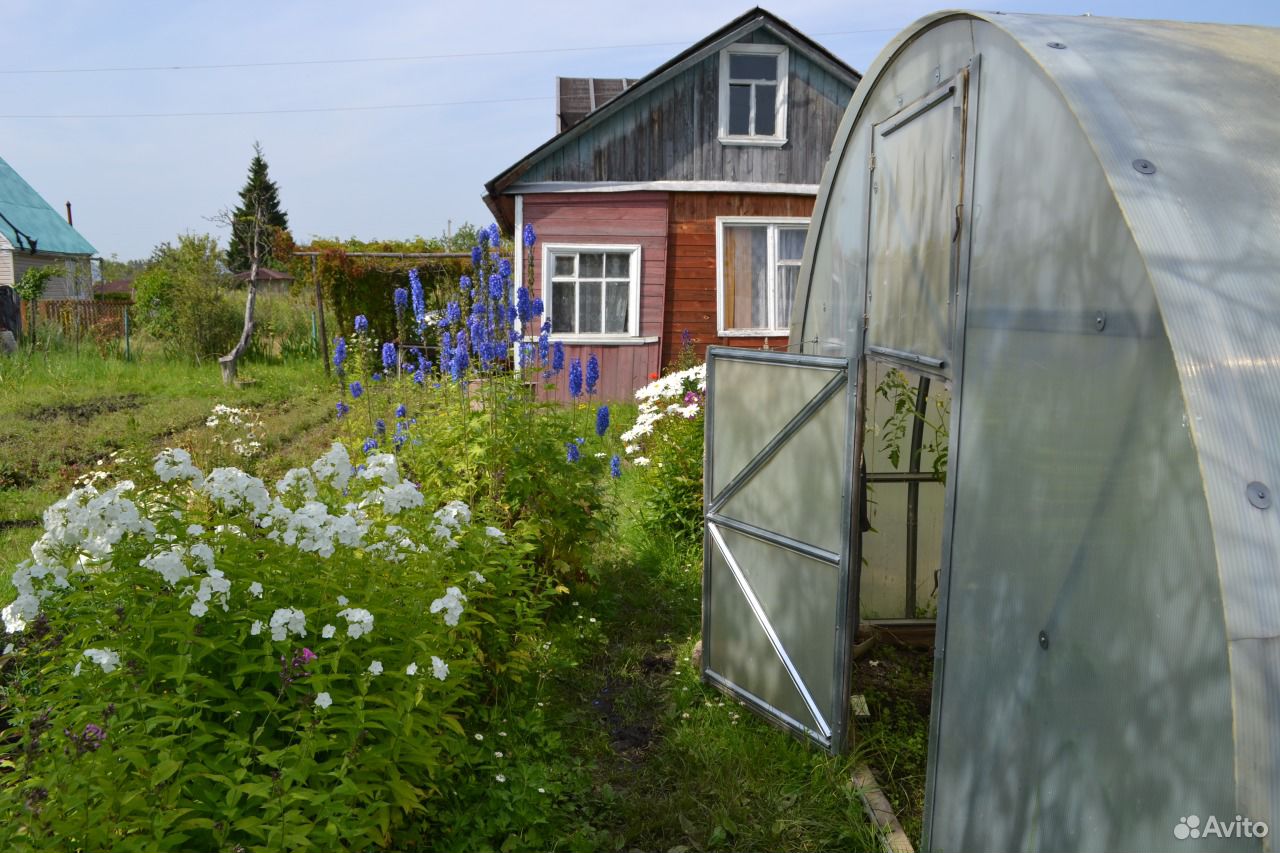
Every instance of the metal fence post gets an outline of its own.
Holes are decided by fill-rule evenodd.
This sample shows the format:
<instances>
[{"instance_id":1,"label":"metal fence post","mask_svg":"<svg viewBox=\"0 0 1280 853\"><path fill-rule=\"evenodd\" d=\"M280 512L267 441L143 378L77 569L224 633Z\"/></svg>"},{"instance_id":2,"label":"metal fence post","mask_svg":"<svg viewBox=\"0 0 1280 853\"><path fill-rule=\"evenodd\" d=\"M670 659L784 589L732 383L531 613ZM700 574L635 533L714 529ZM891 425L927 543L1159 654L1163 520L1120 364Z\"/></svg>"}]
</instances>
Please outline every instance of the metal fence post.
<instances>
[{"instance_id":1,"label":"metal fence post","mask_svg":"<svg viewBox=\"0 0 1280 853\"><path fill-rule=\"evenodd\" d=\"M130 312L129 307L126 303L123 314L124 322L125 356L125 361L131 361L130 335L131 328L130 319Z\"/></svg>"}]
</instances>

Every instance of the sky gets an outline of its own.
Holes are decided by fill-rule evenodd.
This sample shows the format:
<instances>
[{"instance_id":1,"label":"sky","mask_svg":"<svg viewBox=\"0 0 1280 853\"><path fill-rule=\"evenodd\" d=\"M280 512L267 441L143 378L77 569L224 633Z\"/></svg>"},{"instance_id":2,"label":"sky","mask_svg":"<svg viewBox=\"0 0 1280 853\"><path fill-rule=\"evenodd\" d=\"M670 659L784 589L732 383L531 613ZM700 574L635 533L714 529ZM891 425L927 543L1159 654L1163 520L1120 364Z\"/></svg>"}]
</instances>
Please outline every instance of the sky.
<instances>
[{"instance_id":1,"label":"sky","mask_svg":"<svg viewBox=\"0 0 1280 853\"><path fill-rule=\"evenodd\" d=\"M624 3L584 0L468 3L256 0L134 2L91 0L5 0L6 48L0 59L0 155L60 212L72 201L76 228L106 257L145 258L155 245L187 232L227 235L210 218L236 205L256 140L261 143L295 237L391 239L439 235L461 223L486 224L491 217L481 200L483 184L554 134L555 76L639 77L746 11L750 2L651 0ZM764 6L863 72L898 30L942 6L936 1L770 0ZM1005 0L1000 11L1280 25L1280 0Z\"/></svg>"}]
</instances>

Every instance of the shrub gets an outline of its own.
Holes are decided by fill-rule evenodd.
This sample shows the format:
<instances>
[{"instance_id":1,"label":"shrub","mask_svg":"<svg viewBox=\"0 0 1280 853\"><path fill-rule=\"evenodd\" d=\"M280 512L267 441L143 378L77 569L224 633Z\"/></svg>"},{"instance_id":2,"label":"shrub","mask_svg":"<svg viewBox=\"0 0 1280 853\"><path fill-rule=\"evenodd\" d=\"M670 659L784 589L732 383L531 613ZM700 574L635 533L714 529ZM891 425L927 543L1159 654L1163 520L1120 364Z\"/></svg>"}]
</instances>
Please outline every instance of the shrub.
<instances>
[{"instance_id":1,"label":"shrub","mask_svg":"<svg viewBox=\"0 0 1280 853\"><path fill-rule=\"evenodd\" d=\"M149 267L135 278L136 317L143 329L162 343L172 353L198 359L217 355L230 349L240 335L243 323L243 306L227 292L227 277L220 266L217 242L211 235L180 235L176 246L166 243L155 249Z\"/></svg>"},{"instance_id":2,"label":"shrub","mask_svg":"<svg viewBox=\"0 0 1280 853\"><path fill-rule=\"evenodd\" d=\"M499 244L496 225L479 232L480 244L474 247L471 275L461 277L456 294L434 322L428 319L423 281L411 271L409 288L392 299L397 324L417 335L417 347L408 349L374 338L368 318L356 317L352 335L335 340L334 358L345 397L337 404L348 438L370 453L392 451L429 492L475 504L510 528L524 530L536 545L533 557L551 577L584 576L591 539L605 528L603 479L612 459L608 416L590 399L599 374L596 358L568 366L571 387L576 374L579 390L568 409L538 400L538 387L557 378L567 368L549 342L549 325L536 323L544 307L522 287L512 301L511 264L493 251ZM514 322L518 319L529 329L541 329L537 341L521 341ZM535 240L530 228L522 237L530 248ZM439 338L440 350L427 350L428 341ZM521 347L520 368L515 367L515 347Z\"/></svg>"},{"instance_id":3,"label":"shrub","mask_svg":"<svg viewBox=\"0 0 1280 853\"><path fill-rule=\"evenodd\" d=\"M9 638L4 675L10 743L0 813L7 849L186 850L405 847L430 834L455 772L466 772L472 710L502 682L527 672L540 612L548 603L526 568L529 546L515 533L486 526L463 503L427 504L425 494L402 478L394 455L376 453L354 468L344 447L336 445L308 469L292 469L273 487L233 467L201 473L184 450L165 450L141 485L96 476L45 512L45 533L13 577L19 597L2 612Z\"/></svg>"},{"instance_id":4,"label":"shrub","mask_svg":"<svg viewBox=\"0 0 1280 853\"><path fill-rule=\"evenodd\" d=\"M640 406L635 424L621 436L632 463L642 471L639 493L645 509L640 521L643 527L654 533L669 533L689 547L700 542L703 528L703 467L705 364L667 374L635 392Z\"/></svg>"}]
</instances>

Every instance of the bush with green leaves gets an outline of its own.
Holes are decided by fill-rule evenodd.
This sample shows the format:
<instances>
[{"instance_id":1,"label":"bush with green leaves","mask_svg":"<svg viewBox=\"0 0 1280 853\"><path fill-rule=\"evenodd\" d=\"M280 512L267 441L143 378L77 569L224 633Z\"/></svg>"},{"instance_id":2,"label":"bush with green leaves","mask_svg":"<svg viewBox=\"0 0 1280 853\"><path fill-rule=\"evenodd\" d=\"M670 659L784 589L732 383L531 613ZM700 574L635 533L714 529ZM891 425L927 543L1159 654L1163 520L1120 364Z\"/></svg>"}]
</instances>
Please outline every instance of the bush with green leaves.
<instances>
[{"instance_id":1,"label":"bush with green leaves","mask_svg":"<svg viewBox=\"0 0 1280 853\"><path fill-rule=\"evenodd\" d=\"M458 774L473 773L473 728L485 702L532 667L547 593L529 567L530 545L519 532L486 525L462 502L439 500L405 479L393 454L372 454L355 466L340 443L307 468L293 469L273 485L229 466L203 473L184 450L164 450L144 477L113 482L101 471L45 512L45 532L12 577L18 598L4 608L3 715L7 731L0 803L0 840L6 850L231 850L425 848L441 831Z\"/></svg>"},{"instance_id":2,"label":"bush with green leaves","mask_svg":"<svg viewBox=\"0 0 1280 853\"><path fill-rule=\"evenodd\" d=\"M599 361L593 353L584 364L573 358L566 367L563 345L550 342L550 323L537 324L544 307L522 287L513 292L510 261L500 257L497 226L480 230L470 275L460 277L456 293L437 318L428 314L422 278L411 271L409 287L395 290L391 300L397 326L412 330L414 338L380 342L368 317L355 316L352 333L334 340L334 360L344 396L336 405L348 439L367 453L395 451L405 468L431 493L468 502L536 543L534 557L550 578L565 579L589 574L587 555L592 539L608 526L603 512L606 472L620 473L609 406L595 400L600 378ZM568 407L545 401L557 381L566 381L571 403ZM528 249L536 240L530 227L522 236Z\"/></svg>"},{"instance_id":3,"label":"bush with green leaves","mask_svg":"<svg viewBox=\"0 0 1280 853\"><path fill-rule=\"evenodd\" d=\"M216 238L210 235L179 235L176 245L165 242L155 249L147 267L134 280L137 319L143 330L159 341L172 353L196 359L215 356L229 349L239 337L243 320L243 306L228 290L229 278L222 267Z\"/></svg>"},{"instance_id":4,"label":"bush with green leaves","mask_svg":"<svg viewBox=\"0 0 1280 853\"><path fill-rule=\"evenodd\" d=\"M700 543L703 529L703 468L705 369L705 364L670 373L636 391L640 406L636 421L621 437L630 460L641 472L640 498L645 508L640 524L651 532L671 534L688 547Z\"/></svg>"}]
</instances>

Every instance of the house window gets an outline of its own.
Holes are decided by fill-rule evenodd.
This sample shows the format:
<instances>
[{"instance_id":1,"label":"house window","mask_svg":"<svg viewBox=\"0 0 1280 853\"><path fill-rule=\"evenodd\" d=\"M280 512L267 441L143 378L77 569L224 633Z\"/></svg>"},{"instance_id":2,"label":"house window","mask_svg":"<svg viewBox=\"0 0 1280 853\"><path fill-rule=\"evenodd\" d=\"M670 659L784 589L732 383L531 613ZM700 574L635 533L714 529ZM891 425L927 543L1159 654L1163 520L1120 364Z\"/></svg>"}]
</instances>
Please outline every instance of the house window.
<instances>
[{"instance_id":1,"label":"house window","mask_svg":"<svg viewBox=\"0 0 1280 853\"><path fill-rule=\"evenodd\" d=\"M549 296L544 298L553 335L561 336L633 336L638 335L640 250L638 246L548 246L544 250L544 269L550 272L547 282Z\"/></svg>"},{"instance_id":2,"label":"house window","mask_svg":"<svg viewBox=\"0 0 1280 853\"><path fill-rule=\"evenodd\" d=\"M719 138L724 144L748 144L781 145L786 142L786 122L788 50L780 45L758 44L736 44L723 50L720 55L719 92L720 109Z\"/></svg>"},{"instance_id":3,"label":"house window","mask_svg":"<svg viewBox=\"0 0 1280 853\"><path fill-rule=\"evenodd\" d=\"M799 271L808 224L808 219L765 220L754 218L721 218L717 219L718 333L723 336L741 335L774 336L789 334L792 304L796 293Z\"/></svg>"}]
</instances>

